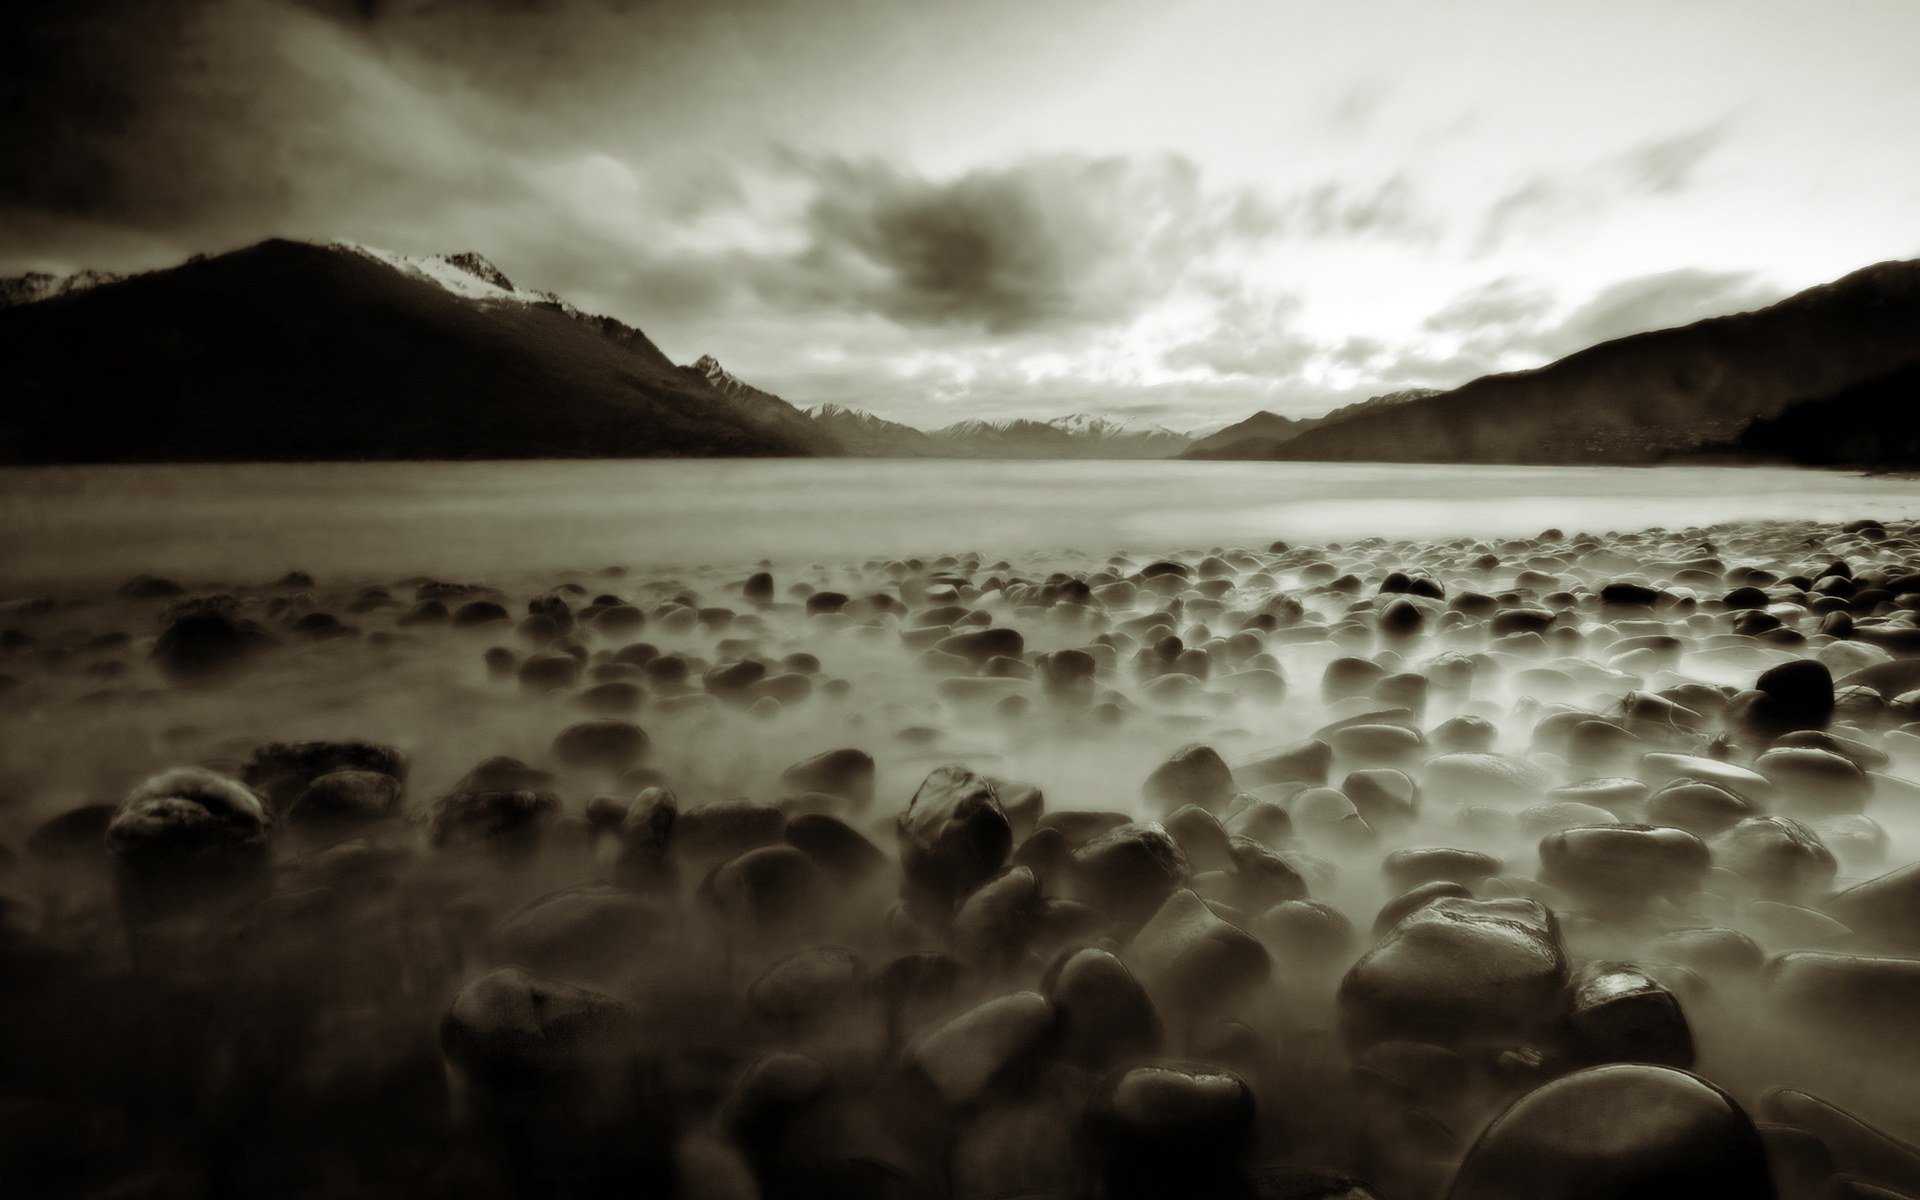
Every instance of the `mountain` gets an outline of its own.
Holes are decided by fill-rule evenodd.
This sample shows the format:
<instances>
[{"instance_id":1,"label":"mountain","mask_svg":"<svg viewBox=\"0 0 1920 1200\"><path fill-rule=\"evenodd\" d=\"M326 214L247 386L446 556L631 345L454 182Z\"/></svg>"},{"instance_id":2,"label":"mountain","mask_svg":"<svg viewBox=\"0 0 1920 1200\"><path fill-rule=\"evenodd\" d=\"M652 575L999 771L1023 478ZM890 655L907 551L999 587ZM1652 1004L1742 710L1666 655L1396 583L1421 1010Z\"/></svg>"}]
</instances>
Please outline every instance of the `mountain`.
<instances>
[{"instance_id":1,"label":"mountain","mask_svg":"<svg viewBox=\"0 0 1920 1200\"><path fill-rule=\"evenodd\" d=\"M1045 421L1018 419L996 422L970 418L935 430L929 435L942 454L953 457L1124 459L1167 458L1189 445L1187 436L1156 425L1115 420L1081 412Z\"/></svg>"},{"instance_id":2,"label":"mountain","mask_svg":"<svg viewBox=\"0 0 1920 1200\"><path fill-rule=\"evenodd\" d=\"M549 293L521 290L478 254L409 258L362 246L273 240L242 250L0 309L0 367L6 381L0 415L0 462L78 462L802 455L832 450L831 441L793 412L805 429L757 400L737 398L674 365L639 329L576 309Z\"/></svg>"},{"instance_id":3,"label":"mountain","mask_svg":"<svg viewBox=\"0 0 1920 1200\"><path fill-rule=\"evenodd\" d=\"M0 278L0 309L33 303L54 297L79 293L108 283L117 282L121 276L93 270L84 270L75 274L63 277L41 272L32 272L19 276Z\"/></svg>"},{"instance_id":4,"label":"mountain","mask_svg":"<svg viewBox=\"0 0 1920 1200\"><path fill-rule=\"evenodd\" d=\"M749 384L730 373L711 355L705 355L681 370L702 381L817 454L829 455L845 453L845 449L830 430L823 427L801 410L780 397Z\"/></svg>"},{"instance_id":5,"label":"mountain","mask_svg":"<svg viewBox=\"0 0 1920 1200\"><path fill-rule=\"evenodd\" d=\"M1197 459L1258 459L1270 457L1278 446L1314 428L1365 411L1394 406L1440 394L1439 390L1416 388L1384 393L1334 409L1318 418L1288 418L1265 410L1196 441L1181 457Z\"/></svg>"},{"instance_id":6,"label":"mountain","mask_svg":"<svg viewBox=\"0 0 1920 1200\"><path fill-rule=\"evenodd\" d=\"M1727 443L1704 451L1706 457L1768 460L1816 466L1907 468L1920 466L1920 361L1888 374L1850 386L1831 396L1791 404L1774 417L1758 418Z\"/></svg>"},{"instance_id":7,"label":"mountain","mask_svg":"<svg viewBox=\"0 0 1920 1200\"><path fill-rule=\"evenodd\" d=\"M827 403L806 410L808 416L831 435L849 454L868 457L927 457L942 455L942 450L927 433L914 427L882 418L868 411Z\"/></svg>"},{"instance_id":8,"label":"mountain","mask_svg":"<svg viewBox=\"0 0 1920 1200\"><path fill-rule=\"evenodd\" d=\"M1920 361L1920 260L1877 264L1758 310L1604 342L1534 370L1482 377L1446 393L1324 423L1276 446L1264 456L1282 459L1542 463L1644 463L1733 442L1755 419L1775 416L1796 402L1831 397Z\"/></svg>"}]
</instances>

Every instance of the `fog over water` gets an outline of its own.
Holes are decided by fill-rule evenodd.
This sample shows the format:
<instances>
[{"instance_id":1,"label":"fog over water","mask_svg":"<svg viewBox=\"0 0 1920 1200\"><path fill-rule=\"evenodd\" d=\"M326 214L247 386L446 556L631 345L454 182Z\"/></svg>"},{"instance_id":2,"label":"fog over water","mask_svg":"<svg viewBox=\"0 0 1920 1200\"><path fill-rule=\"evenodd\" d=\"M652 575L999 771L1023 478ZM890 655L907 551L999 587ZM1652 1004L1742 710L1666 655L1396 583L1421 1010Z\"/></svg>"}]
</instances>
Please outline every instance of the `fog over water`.
<instances>
[{"instance_id":1,"label":"fog over water","mask_svg":"<svg viewBox=\"0 0 1920 1200\"><path fill-rule=\"evenodd\" d=\"M1297 463L718 460L388 464L361 463L82 467L13 471L0 476L0 582L15 584L100 583L146 569L235 580L271 577L290 568L338 574L427 572L487 576L618 563L639 566L864 559L870 556L979 550L992 554L1077 548L1089 553L1364 537L1518 536L1550 527L1595 531L1777 518L1832 520L1920 515L1920 490L1910 478L1787 469L1690 467L1657 468Z\"/></svg>"}]
</instances>

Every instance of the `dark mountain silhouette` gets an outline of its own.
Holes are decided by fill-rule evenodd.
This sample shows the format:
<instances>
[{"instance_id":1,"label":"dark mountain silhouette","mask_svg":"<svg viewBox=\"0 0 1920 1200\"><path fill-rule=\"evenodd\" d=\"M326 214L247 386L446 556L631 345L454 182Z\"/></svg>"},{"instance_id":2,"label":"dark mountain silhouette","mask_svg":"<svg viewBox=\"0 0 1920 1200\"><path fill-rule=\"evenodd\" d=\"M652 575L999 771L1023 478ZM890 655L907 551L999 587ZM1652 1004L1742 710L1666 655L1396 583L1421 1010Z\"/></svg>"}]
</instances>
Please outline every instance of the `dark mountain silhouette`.
<instances>
[{"instance_id":1,"label":"dark mountain silhouette","mask_svg":"<svg viewBox=\"0 0 1920 1200\"><path fill-rule=\"evenodd\" d=\"M1594 462L1643 463L1731 443L1756 419L1774 416L1795 402L1832 396L1920 361L1920 260L1880 263L1762 309L1605 342L1534 370L1482 377L1446 393L1331 421L1272 447L1263 457L1314 460L1552 463Z\"/></svg>"},{"instance_id":2,"label":"dark mountain silhouette","mask_svg":"<svg viewBox=\"0 0 1920 1200\"><path fill-rule=\"evenodd\" d=\"M1775 416L1757 419L1729 443L1706 450L1709 456L1767 460L1815 466L1885 468L1920 467L1920 361L1886 375L1851 386L1830 397L1794 403Z\"/></svg>"},{"instance_id":3,"label":"dark mountain silhouette","mask_svg":"<svg viewBox=\"0 0 1920 1200\"><path fill-rule=\"evenodd\" d=\"M172 461L803 455L835 449L817 429L731 395L674 365L642 332L611 318L582 313L549 294L521 291L477 254L414 261L360 247L278 241L87 289L32 288L48 298L0 309L0 460L21 463Z\"/></svg>"},{"instance_id":4,"label":"dark mountain silhouette","mask_svg":"<svg viewBox=\"0 0 1920 1200\"><path fill-rule=\"evenodd\" d=\"M1416 388L1400 390L1375 396L1336 408L1318 417L1290 418L1263 411L1196 441L1179 457L1195 459L1257 459L1270 457L1274 448L1310 430L1364 411L1396 405L1440 394L1437 389Z\"/></svg>"}]
</instances>

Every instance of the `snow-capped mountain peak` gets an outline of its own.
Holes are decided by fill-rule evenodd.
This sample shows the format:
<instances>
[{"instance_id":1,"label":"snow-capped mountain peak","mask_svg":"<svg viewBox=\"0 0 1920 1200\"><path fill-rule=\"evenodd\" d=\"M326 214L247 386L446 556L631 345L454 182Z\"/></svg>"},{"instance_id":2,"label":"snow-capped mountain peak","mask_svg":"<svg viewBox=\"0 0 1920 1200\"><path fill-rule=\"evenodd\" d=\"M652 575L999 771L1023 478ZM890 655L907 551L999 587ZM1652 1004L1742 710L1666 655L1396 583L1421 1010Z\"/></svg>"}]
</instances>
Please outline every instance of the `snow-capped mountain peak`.
<instances>
[{"instance_id":1,"label":"snow-capped mountain peak","mask_svg":"<svg viewBox=\"0 0 1920 1200\"><path fill-rule=\"evenodd\" d=\"M503 272L482 255L471 251L422 257L404 255L354 242L335 242L332 248L356 254L381 263L403 274L432 284L456 296L476 301L552 305L568 310L572 308L552 293L517 288Z\"/></svg>"},{"instance_id":2,"label":"snow-capped mountain peak","mask_svg":"<svg viewBox=\"0 0 1920 1200\"><path fill-rule=\"evenodd\" d=\"M1174 431L1158 425L1125 418L1111 418L1089 413L1079 412L1048 420L1046 424L1075 436L1103 439L1118 437L1137 437L1180 436Z\"/></svg>"}]
</instances>

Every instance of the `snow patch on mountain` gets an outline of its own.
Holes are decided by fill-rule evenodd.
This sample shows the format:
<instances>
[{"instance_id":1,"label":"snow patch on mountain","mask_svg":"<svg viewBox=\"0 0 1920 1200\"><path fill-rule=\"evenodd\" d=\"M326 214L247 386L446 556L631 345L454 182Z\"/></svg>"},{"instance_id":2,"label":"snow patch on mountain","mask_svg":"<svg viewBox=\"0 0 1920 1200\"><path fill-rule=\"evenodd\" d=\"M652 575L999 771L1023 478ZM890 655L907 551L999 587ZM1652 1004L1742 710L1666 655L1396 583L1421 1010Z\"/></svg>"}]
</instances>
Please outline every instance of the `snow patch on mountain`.
<instances>
[{"instance_id":1,"label":"snow patch on mountain","mask_svg":"<svg viewBox=\"0 0 1920 1200\"><path fill-rule=\"evenodd\" d=\"M471 251L422 257L404 255L355 242L334 242L332 247L377 261L407 276L425 281L461 298L485 302L507 302L556 306L570 313L574 310L552 293L517 288L503 272L483 256Z\"/></svg>"}]
</instances>

